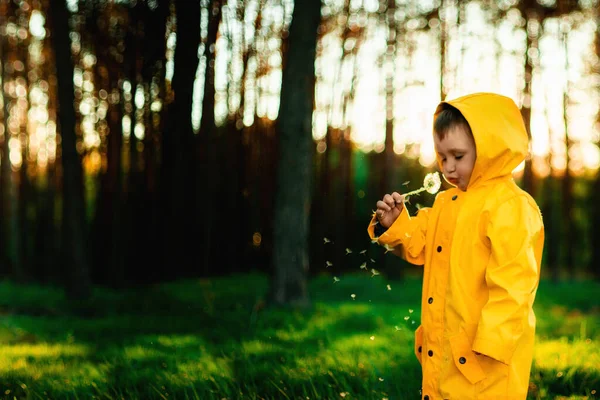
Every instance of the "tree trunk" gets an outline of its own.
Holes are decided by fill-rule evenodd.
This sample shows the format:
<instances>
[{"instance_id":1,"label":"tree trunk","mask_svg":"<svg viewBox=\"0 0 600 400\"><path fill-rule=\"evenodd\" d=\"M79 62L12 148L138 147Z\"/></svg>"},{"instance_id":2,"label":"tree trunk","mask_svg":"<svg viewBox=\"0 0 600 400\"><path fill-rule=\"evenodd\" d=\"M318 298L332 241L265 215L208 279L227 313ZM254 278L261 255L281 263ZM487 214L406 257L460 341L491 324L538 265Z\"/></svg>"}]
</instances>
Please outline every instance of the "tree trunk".
<instances>
[{"instance_id":1,"label":"tree trunk","mask_svg":"<svg viewBox=\"0 0 600 400\"><path fill-rule=\"evenodd\" d=\"M1 258L3 268L0 273L13 276L20 281L24 275L22 262L18 218L18 194L15 179L15 175L12 170L9 158L9 144L10 132L7 125L9 113L9 98L4 95L4 88L8 76L5 68L8 63L8 35L2 35L0 38L0 59L2 72L2 87L0 87L0 95L2 96L3 110L4 138L2 144L0 182L0 193L2 203L0 207L1 224L0 237L0 251L2 251ZM4 15L0 15L0 25L6 26L7 20ZM7 15L9 15L12 3L9 1L8 6Z\"/></svg>"},{"instance_id":2,"label":"tree trunk","mask_svg":"<svg viewBox=\"0 0 600 400\"><path fill-rule=\"evenodd\" d=\"M204 227L201 234L203 245L202 253L203 257L201 269L203 275L207 275L211 269L211 265L213 249L213 232L215 219L212 212L216 203L216 191L217 185L215 171L219 170L218 165L216 131L214 114L215 100L215 67L214 63L216 51L216 40L222 17L222 0L213 0L208 4L209 16L208 31L205 46L205 60L206 64L200 130L198 137L198 146L197 150L200 157L198 180L196 186L197 193L204 193L197 217L197 225Z\"/></svg>"},{"instance_id":3,"label":"tree trunk","mask_svg":"<svg viewBox=\"0 0 600 400\"><path fill-rule=\"evenodd\" d=\"M194 262L193 235L186 235L187 231L193 230L195 225L189 216L194 208L196 191L187 189L195 180L192 166L193 156L193 131L191 118L194 83L199 62L198 51L201 37L200 28L200 0L176 0L177 39L174 57L174 71L172 85L175 100L169 105L167 131L163 137L163 161L162 170L164 178L161 182L164 210L164 226L163 230L165 250L164 257L164 265L174 265L181 269L168 268L164 270L164 277L168 279L174 277L183 270L187 271Z\"/></svg>"},{"instance_id":4,"label":"tree trunk","mask_svg":"<svg viewBox=\"0 0 600 400\"><path fill-rule=\"evenodd\" d=\"M573 184L573 179L569 167L570 161L569 150L572 145L572 141L569 136L568 118L569 94L568 72L567 74L565 86L563 93L563 116L565 136L565 151L566 165L562 183L562 205L564 226L563 239L563 243L565 247L565 253L564 266L567 270L573 279L575 272L575 268L572 238L578 236L571 236L576 234L576 228L574 222L574 213ZM563 31L563 42L565 57L565 71L569 71L568 54L568 33Z\"/></svg>"},{"instance_id":5,"label":"tree trunk","mask_svg":"<svg viewBox=\"0 0 600 400\"><path fill-rule=\"evenodd\" d=\"M273 264L275 269L271 288L271 299L275 304L305 307L309 305L309 297L307 287L307 275L309 267L308 247L311 177L313 155L312 142L312 116L314 105L314 65L316 53L317 32L320 21L321 0L306 0L300 8L297 3L293 12L289 35L289 49L283 69L280 110L278 120L279 146L279 162L277 172L277 188L274 215L274 241Z\"/></svg>"},{"instance_id":6,"label":"tree trunk","mask_svg":"<svg viewBox=\"0 0 600 400\"><path fill-rule=\"evenodd\" d=\"M61 247L67 274L66 287L68 295L73 298L87 298L91 292L91 285L89 273L87 241L87 231L86 227L82 164L76 146L77 141L75 128L76 120L74 105L74 90L73 75L74 69L71 57L71 44L69 36L69 14L65 0L55 1L50 10L50 15L53 20L54 31L53 43L55 52L59 107L58 116L61 138L63 189L62 224L63 233Z\"/></svg>"},{"instance_id":7,"label":"tree trunk","mask_svg":"<svg viewBox=\"0 0 600 400\"><path fill-rule=\"evenodd\" d=\"M524 100L521 109L521 111L529 139L531 142L531 115L532 93L533 61L529 55L531 50L534 46L534 41L538 38L532 37L532 33L526 26L526 42L524 72L525 85L524 86L523 96ZM526 156L522 182L523 189L533 196L534 194L533 180L532 159L531 155ZM525 17L528 25L537 21L535 17L527 14L526 12Z\"/></svg>"},{"instance_id":8,"label":"tree trunk","mask_svg":"<svg viewBox=\"0 0 600 400\"><path fill-rule=\"evenodd\" d=\"M596 245L600 242L600 209L597 205L600 200L600 171L597 171L593 186L590 207L592 213L591 218L591 239L592 247L591 251L592 253L590 263L588 269L596 279L596 281L600 281L600 246ZM600 30L597 29L595 36L595 55L600 58ZM597 24L600 23L600 11L597 7L595 16ZM600 62L597 60L595 67L595 72L600 75ZM600 123L600 109L596 116L597 123ZM600 140L598 140L596 145L600 146ZM596 89L600 92L600 86Z\"/></svg>"}]
</instances>

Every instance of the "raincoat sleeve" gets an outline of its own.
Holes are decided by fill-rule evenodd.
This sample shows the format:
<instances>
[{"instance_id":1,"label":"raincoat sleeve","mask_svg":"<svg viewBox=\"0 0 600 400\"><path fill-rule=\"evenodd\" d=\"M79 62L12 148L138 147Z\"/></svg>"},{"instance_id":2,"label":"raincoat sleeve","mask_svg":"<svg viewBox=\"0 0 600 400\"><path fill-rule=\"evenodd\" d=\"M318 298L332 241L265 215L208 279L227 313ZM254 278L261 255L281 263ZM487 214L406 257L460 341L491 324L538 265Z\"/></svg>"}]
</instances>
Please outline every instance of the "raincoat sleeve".
<instances>
[{"instance_id":1,"label":"raincoat sleeve","mask_svg":"<svg viewBox=\"0 0 600 400\"><path fill-rule=\"evenodd\" d=\"M410 217L406 209L404 207L400 214L396 220L382 235L377 238L375 236L374 227L378 222L375 216L369 223L368 231L370 238L373 240L377 239L378 244L390 249L399 247L401 251L394 250L394 253L401 256L407 261L416 265L423 265L425 262L425 247L428 219L430 208L423 208L418 212L416 216Z\"/></svg>"},{"instance_id":2,"label":"raincoat sleeve","mask_svg":"<svg viewBox=\"0 0 600 400\"><path fill-rule=\"evenodd\" d=\"M536 322L529 319L539 280L539 272L544 235L542 219L538 208L531 200L524 196L518 196L503 203L491 214L487 227L487 235L491 248L491 254L485 273L485 282L489 291L489 299L482 309L477 331L472 346L472 350L490 357L505 364L509 363L526 325Z\"/></svg>"}]
</instances>

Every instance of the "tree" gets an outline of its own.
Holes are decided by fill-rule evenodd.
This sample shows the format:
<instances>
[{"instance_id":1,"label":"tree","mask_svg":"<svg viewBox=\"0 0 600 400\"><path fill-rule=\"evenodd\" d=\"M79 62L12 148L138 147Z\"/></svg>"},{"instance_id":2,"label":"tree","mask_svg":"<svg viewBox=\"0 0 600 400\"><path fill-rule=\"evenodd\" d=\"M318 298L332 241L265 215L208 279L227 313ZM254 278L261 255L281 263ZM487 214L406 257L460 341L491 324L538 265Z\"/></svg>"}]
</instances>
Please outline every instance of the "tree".
<instances>
[{"instance_id":1,"label":"tree","mask_svg":"<svg viewBox=\"0 0 600 400\"><path fill-rule=\"evenodd\" d=\"M271 289L271 301L276 304L306 307L309 303L307 287L307 275L309 267L308 243L311 177L311 170L313 157L312 140L312 116L314 105L314 84L317 32L320 22L321 0L306 0L301 7L297 2L293 12L289 33L288 51L282 73L281 102L278 119L279 157L274 216L274 239L273 262L274 271Z\"/></svg>"},{"instance_id":2,"label":"tree","mask_svg":"<svg viewBox=\"0 0 600 400\"><path fill-rule=\"evenodd\" d=\"M58 119L61 135L63 200L62 205L62 234L61 249L67 275L66 282L67 294L74 298L87 298L91 292L87 243L87 234L85 214L85 207L82 178L83 174L81 161L76 146L77 141L75 127L76 119L74 105L74 85L73 81L74 69L71 57L71 43L69 35L69 13L65 0L55 2L50 9L50 15L53 20L54 31L53 44L55 54L58 91Z\"/></svg>"}]
</instances>

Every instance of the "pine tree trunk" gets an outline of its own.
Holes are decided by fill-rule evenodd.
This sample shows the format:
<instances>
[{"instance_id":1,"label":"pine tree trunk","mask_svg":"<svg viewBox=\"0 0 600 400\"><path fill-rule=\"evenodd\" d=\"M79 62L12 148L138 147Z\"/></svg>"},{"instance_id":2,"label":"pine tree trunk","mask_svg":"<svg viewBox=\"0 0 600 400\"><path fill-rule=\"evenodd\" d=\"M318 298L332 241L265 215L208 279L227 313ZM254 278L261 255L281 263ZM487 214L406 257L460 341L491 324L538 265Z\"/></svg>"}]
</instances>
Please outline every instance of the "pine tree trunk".
<instances>
[{"instance_id":1,"label":"pine tree trunk","mask_svg":"<svg viewBox=\"0 0 600 400\"><path fill-rule=\"evenodd\" d=\"M212 211L217 201L216 197L217 181L216 171L219 171L218 159L216 155L217 148L216 131L214 114L215 100L215 64L214 66L217 36L222 17L222 0L211 0L209 4L209 20L207 37L205 45L205 57L206 65L200 129L198 137L198 152L200 156L200 170L198 174L197 191L203 194L202 201L197 218L198 226L204 227L201 234L203 244L202 253L203 259L201 269L203 275L208 275L212 267L213 235L215 219Z\"/></svg>"},{"instance_id":2,"label":"pine tree trunk","mask_svg":"<svg viewBox=\"0 0 600 400\"><path fill-rule=\"evenodd\" d=\"M63 189L62 224L62 240L61 247L67 274L66 286L68 295L74 298L85 298L90 295L91 289L87 243L87 235L83 186L83 174L81 160L76 148L77 141L75 128L76 120L74 105L73 63L71 57L71 44L69 34L69 14L65 0L55 1L50 9L50 13L55 31L53 31L59 104L58 119L61 135Z\"/></svg>"},{"instance_id":3,"label":"pine tree trunk","mask_svg":"<svg viewBox=\"0 0 600 400\"><path fill-rule=\"evenodd\" d=\"M308 243L311 184L310 180L313 156L312 125L312 116L314 105L314 65L316 53L317 31L320 21L321 0L306 0L301 6L297 3L294 8L289 35L289 47L283 70L280 113L278 119L279 149L279 160L277 172L277 188L274 215L274 245L273 258L274 272L271 290L271 299L274 304L304 307L310 304L307 286L307 277L309 265Z\"/></svg>"},{"instance_id":4,"label":"pine tree trunk","mask_svg":"<svg viewBox=\"0 0 600 400\"><path fill-rule=\"evenodd\" d=\"M4 125L4 139L2 143L1 155L0 186L1 204L0 209L1 215L0 246L1 256L0 260L3 268L0 272L4 275L10 275L20 281L24 275L22 262L18 218L18 194L15 179L15 175L12 170L9 158L9 143L10 133L7 126L7 122L9 113L9 98L4 95L4 89L5 83L8 78L6 67L8 63L7 55L9 51L8 46L8 35L2 35L0 38L0 55L2 74L2 87L0 87L0 94L3 98L2 122ZM0 14L0 24L6 25L7 21L6 17ZM8 5L7 15L10 15L12 4L10 1Z\"/></svg>"}]
</instances>

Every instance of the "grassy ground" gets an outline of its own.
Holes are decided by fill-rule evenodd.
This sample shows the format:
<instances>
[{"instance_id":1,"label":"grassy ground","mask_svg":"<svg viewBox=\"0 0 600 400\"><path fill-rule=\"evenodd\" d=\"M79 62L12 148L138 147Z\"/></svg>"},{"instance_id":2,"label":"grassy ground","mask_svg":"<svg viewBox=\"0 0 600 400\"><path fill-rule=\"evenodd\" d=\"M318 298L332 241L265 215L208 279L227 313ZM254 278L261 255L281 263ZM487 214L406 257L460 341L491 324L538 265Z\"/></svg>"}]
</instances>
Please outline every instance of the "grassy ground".
<instances>
[{"instance_id":1,"label":"grassy ground","mask_svg":"<svg viewBox=\"0 0 600 400\"><path fill-rule=\"evenodd\" d=\"M263 297L267 289L267 279L259 275L246 275L220 279L183 282L121 293L98 289L90 303L75 306L67 303L60 291L0 282L0 397L12 398L194 399L419 399L420 368L412 352L413 332L419 323L420 280L411 278L402 283L367 275L341 276L338 283L328 276L312 280L310 288L314 308L308 313L263 308ZM589 282L553 284L542 282L535 308L538 316L538 336L529 398L594 399L600 391L600 285Z\"/></svg>"}]
</instances>

